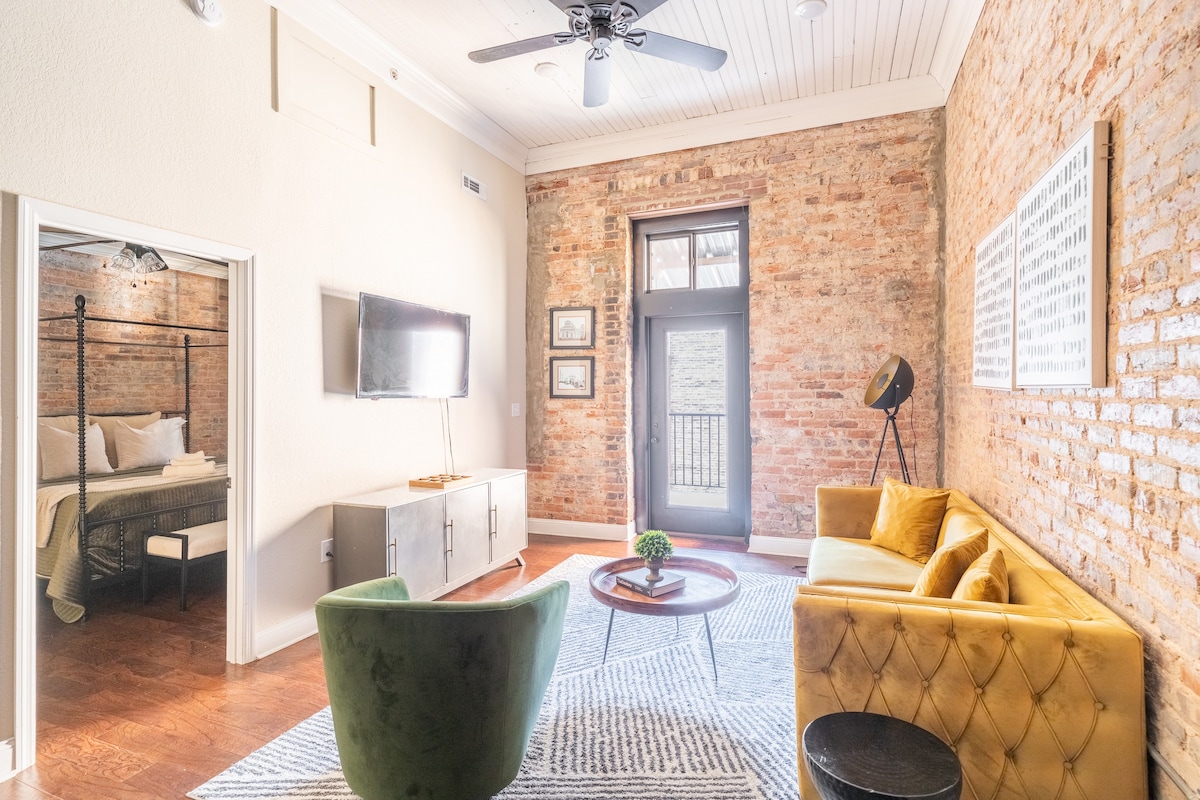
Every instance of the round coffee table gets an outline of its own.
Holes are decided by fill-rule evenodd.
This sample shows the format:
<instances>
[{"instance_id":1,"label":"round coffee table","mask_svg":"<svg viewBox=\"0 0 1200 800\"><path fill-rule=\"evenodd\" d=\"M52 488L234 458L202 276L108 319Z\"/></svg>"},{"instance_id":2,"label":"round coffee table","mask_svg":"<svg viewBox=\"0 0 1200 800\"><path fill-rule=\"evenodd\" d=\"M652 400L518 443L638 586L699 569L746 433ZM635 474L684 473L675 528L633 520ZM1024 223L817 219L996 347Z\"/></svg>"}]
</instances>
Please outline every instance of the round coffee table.
<instances>
[{"instance_id":1,"label":"round coffee table","mask_svg":"<svg viewBox=\"0 0 1200 800\"><path fill-rule=\"evenodd\" d=\"M957 756L943 741L920 727L896 718L865 712L839 712L817 718L807 725L802 736L803 755L810 774L824 800L911 800L958 800L961 794L962 774Z\"/></svg>"},{"instance_id":2,"label":"round coffee table","mask_svg":"<svg viewBox=\"0 0 1200 800\"><path fill-rule=\"evenodd\" d=\"M740 589L738 577L732 570L720 564L696 557L674 556L667 560L663 570L686 576L685 587L656 597L647 597L617 584L615 574L638 569L645 564L641 558L634 557L615 560L600 566L592 572L589 581L591 594L602 604L611 608L602 663L606 661L615 610L644 615L677 617L695 615L703 615L715 680L718 672L707 613L728 605L738 596Z\"/></svg>"}]
</instances>

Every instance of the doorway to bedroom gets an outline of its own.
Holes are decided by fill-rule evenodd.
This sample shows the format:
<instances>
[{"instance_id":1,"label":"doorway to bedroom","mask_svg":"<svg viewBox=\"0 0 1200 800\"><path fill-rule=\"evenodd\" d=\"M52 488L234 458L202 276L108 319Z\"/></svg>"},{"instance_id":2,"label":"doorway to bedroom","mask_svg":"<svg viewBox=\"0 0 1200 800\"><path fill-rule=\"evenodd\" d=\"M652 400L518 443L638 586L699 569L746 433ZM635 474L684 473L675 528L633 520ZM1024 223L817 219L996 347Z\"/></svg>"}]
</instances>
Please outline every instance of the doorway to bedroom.
<instances>
[{"instance_id":1,"label":"doorway to bedroom","mask_svg":"<svg viewBox=\"0 0 1200 800\"><path fill-rule=\"evenodd\" d=\"M15 769L31 766L41 748L80 753L82 770L107 774L106 733L94 729L90 708L118 712L132 727L119 735L152 735L155 692L179 693L188 682L222 680L227 663L252 661L252 602L253 548L248 524L251 406L249 402L251 253L246 250L20 197L18 236L18 464L17 519L30 534L17 542L16 710ZM182 609L178 566L151 573L148 603L143 603L141 559L146 537L207 523L224 527L216 551L227 551L227 559L190 560L186 611ZM48 487L56 497L42 501Z\"/></svg>"}]
</instances>

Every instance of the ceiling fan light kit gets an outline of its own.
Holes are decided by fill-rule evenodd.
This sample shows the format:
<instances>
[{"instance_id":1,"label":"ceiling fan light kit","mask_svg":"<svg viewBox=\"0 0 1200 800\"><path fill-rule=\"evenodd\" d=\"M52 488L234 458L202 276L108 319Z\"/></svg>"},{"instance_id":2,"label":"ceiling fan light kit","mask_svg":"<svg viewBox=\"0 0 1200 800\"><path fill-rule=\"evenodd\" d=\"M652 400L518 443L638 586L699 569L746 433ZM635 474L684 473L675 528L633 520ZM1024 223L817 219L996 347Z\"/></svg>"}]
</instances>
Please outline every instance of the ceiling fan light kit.
<instances>
[{"instance_id":1,"label":"ceiling fan light kit","mask_svg":"<svg viewBox=\"0 0 1200 800\"><path fill-rule=\"evenodd\" d=\"M794 14L802 19L811 21L816 19L823 15L827 9L827 4L826 0L800 0L797 4L794 10Z\"/></svg>"},{"instance_id":2,"label":"ceiling fan light kit","mask_svg":"<svg viewBox=\"0 0 1200 800\"><path fill-rule=\"evenodd\" d=\"M612 45L619 40L632 51L713 72L725 63L728 55L725 51L702 44L632 27L635 22L669 0L638 0L611 2L580 2L576 0L549 0L568 16L570 31L545 35L471 52L468 57L477 63L484 63L586 40L590 47L586 57L584 81L584 107L603 106L608 100L612 66ZM538 64L534 69L544 76Z\"/></svg>"}]
</instances>

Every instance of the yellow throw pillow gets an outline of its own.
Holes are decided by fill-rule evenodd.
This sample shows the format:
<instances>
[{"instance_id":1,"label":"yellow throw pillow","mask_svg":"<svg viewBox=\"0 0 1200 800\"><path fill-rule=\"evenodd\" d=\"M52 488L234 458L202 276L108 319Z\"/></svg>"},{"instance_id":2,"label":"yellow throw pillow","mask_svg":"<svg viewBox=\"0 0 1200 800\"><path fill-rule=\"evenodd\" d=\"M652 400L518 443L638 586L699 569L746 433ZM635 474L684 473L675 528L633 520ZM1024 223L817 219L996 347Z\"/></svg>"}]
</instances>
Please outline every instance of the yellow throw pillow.
<instances>
[{"instance_id":1,"label":"yellow throw pillow","mask_svg":"<svg viewBox=\"0 0 1200 800\"><path fill-rule=\"evenodd\" d=\"M879 506L870 534L871 544L896 552L921 563L927 562L934 551L945 511L949 490L914 487L891 478L886 478Z\"/></svg>"},{"instance_id":2,"label":"yellow throw pillow","mask_svg":"<svg viewBox=\"0 0 1200 800\"><path fill-rule=\"evenodd\" d=\"M987 531L984 529L953 544L938 548L931 557L918 578L912 594L920 596L944 598L951 597L968 567L986 552L988 540Z\"/></svg>"},{"instance_id":3,"label":"yellow throw pillow","mask_svg":"<svg viewBox=\"0 0 1200 800\"><path fill-rule=\"evenodd\" d=\"M1006 564L1002 550L993 549L986 552L968 567L951 597L956 600L968 600L1003 603L1009 602L1009 584Z\"/></svg>"}]
</instances>

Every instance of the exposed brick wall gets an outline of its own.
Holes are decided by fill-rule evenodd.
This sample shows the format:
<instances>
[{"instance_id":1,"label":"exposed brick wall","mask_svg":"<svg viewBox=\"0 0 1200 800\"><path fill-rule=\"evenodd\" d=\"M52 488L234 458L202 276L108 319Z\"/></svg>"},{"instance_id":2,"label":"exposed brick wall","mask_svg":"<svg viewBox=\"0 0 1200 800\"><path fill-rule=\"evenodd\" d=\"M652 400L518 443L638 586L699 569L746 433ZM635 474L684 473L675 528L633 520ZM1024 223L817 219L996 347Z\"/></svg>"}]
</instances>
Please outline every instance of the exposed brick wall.
<instances>
[{"instance_id":1,"label":"exposed brick wall","mask_svg":"<svg viewBox=\"0 0 1200 800\"><path fill-rule=\"evenodd\" d=\"M1192 787L1200 785L1200 378L1200 3L1190 0L1121 4L1065 0L1039 4L989 0L947 105L945 438L945 481L962 488L1140 630L1146 640L1150 739ZM973 250L1062 151L1097 118L1112 122L1106 389L1007 392L971 387ZM1178 792L1155 772L1156 797L1178 798Z\"/></svg>"},{"instance_id":2,"label":"exposed brick wall","mask_svg":"<svg viewBox=\"0 0 1200 800\"><path fill-rule=\"evenodd\" d=\"M631 219L716 204L749 204L752 485L752 532L762 536L811 537L814 488L818 482L863 483L869 480L885 417L861 402L868 380L893 351L906 357L917 373L915 422L921 483L936 483L938 438L937 329L940 320L940 194L943 120L938 109L533 176L529 180L528 405L529 516L623 525L633 519L631 416ZM548 307L597 305L596 400L547 400ZM880 469L897 475L895 448L889 448ZM905 408L905 447L913 446Z\"/></svg>"},{"instance_id":3,"label":"exposed brick wall","mask_svg":"<svg viewBox=\"0 0 1200 800\"><path fill-rule=\"evenodd\" d=\"M39 316L44 317L74 313L74 296L84 294L89 315L228 329L228 281L171 270L135 278L108 267L104 257L61 251L45 251L40 262ZM91 414L184 409L184 356L182 348L95 344L87 346L86 407ZM227 347L196 347L191 349L192 411L191 449L224 458L227 451ZM40 324L41 337L68 338L69 342L39 341L39 415L73 414L77 406L75 324L73 320ZM229 342L226 334L94 322L87 325L87 338L118 342L126 340L181 345L184 333L191 334L192 345Z\"/></svg>"}]
</instances>

